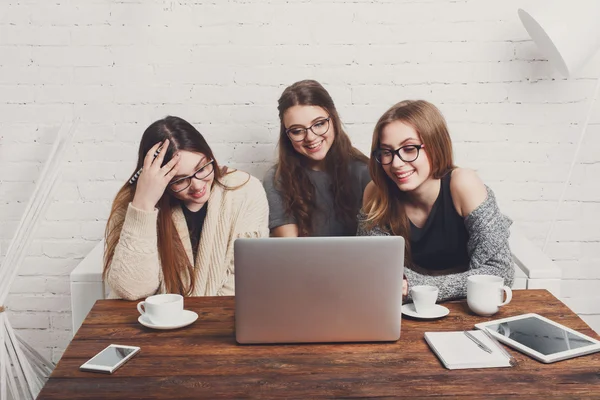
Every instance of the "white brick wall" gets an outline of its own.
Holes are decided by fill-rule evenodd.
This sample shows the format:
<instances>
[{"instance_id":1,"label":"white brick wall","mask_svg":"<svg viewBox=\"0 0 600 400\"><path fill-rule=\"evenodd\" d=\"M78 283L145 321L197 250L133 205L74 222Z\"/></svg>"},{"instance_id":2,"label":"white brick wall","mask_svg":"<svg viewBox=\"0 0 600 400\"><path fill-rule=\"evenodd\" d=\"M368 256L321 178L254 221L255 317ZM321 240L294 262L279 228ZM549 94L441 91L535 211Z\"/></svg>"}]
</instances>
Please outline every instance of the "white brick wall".
<instances>
[{"instance_id":1,"label":"white brick wall","mask_svg":"<svg viewBox=\"0 0 600 400\"><path fill-rule=\"evenodd\" d=\"M521 26L516 11L518 7L543 4L545 0L384 0L288 0L170 1L62 0L49 3L41 0L5 1L0 3L0 245L5 253L60 123L66 115L79 114L81 122L74 148L70 151L58 191L26 259L8 302L13 323L37 348L56 361L70 339L68 274L101 237L113 194L133 170L140 135L149 123L168 114L178 115L195 124L212 145L220 161L261 176L274 157L277 128L276 98L287 84L310 77L321 81L331 91L354 142L368 152L374 122L392 103L407 98L424 98L438 104L449 120L458 164L476 169L496 191L503 208L534 242L542 245L561 190L600 66L599 56L571 80L562 79L542 57ZM600 104L598 104L565 202L547 252L563 269L562 300L600 331L600 231L595 223L600 217L600 154Z\"/></svg>"}]
</instances>

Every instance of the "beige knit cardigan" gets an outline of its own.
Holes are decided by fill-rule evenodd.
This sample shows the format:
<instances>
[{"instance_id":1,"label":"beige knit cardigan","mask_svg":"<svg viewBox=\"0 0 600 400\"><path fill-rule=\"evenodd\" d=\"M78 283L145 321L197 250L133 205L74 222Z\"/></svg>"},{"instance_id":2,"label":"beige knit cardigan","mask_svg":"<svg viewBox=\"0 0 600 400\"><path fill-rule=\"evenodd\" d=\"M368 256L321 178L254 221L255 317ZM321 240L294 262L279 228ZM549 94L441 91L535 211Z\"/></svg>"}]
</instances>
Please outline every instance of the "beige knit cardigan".
<instances>
[{"instance_id":1,"label":"beige knit cardigan","mask_svg":"<svg viewBox=\"0 0 600 400\"><path fill-rule=\"evenodd\" d=\"M268 237L268 202L262 185L258 179L240 171L235 171L222 177L222 183L231 189L243 184L236 190L227 190L217 184L213 185L209 199L206 218L203 226L195 264L193 260L190 236L182 209L178 207L174 208L172 218L189 260L193 264L197 281L192 296L234 295L234 258L233 243L236 238L245 237ZM157 245L157 222L158 210L144 211L136 208L129 204L124 217L124 223L107 276L106 281L110 289L109 297L136 300L158 293L165 293Z\"/></svg>"}]
</instances>

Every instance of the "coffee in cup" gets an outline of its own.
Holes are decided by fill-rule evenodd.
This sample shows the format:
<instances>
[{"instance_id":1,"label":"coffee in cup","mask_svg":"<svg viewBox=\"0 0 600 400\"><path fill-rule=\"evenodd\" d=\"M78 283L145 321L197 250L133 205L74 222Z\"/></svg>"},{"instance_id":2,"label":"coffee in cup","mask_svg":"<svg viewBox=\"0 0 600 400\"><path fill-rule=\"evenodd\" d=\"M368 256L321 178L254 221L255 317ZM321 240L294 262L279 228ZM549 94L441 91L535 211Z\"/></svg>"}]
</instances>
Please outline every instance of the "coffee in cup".
<instances>
[{"instance_id":1,"label":"coffee in cup","mask_svg":"<svg viewBox=\"0 0 600 400\"><path fill-rule=\"evenodd\" d=\"M148 297L145 301L139 302L137 306L138 311L149 320L152 324L168 326L180 322L184 306L183 296L176 294L159 294Z\"/></svg>"},{"instance_id":2,"label":"coffee in cup","mask_svg":"<svg viewBox=\"0 0 600 400\"><path fill-rule=\"evenodd\" d=\"M438 297L438 289L436 286L424 285L418 285L411 288L411 293L416 313L424 315L431 314L435 309L436 302Z\"/></svg>"},{"instance_id":3,"label":"coffee in cup","mask_svg":"<svg viewBox=\"0 0 600 400\"><path fill-rule=\"evenodd\" d=\"M504 286L504 279L500 277L492 275L473 275L467 278L467 303L470 309L475 313L482 316L490 316L498 312L500 307L509 303L512 298L512 291L508 286ZM506 300L503 299L506 292Z\"/></svg>"}]
</instances>

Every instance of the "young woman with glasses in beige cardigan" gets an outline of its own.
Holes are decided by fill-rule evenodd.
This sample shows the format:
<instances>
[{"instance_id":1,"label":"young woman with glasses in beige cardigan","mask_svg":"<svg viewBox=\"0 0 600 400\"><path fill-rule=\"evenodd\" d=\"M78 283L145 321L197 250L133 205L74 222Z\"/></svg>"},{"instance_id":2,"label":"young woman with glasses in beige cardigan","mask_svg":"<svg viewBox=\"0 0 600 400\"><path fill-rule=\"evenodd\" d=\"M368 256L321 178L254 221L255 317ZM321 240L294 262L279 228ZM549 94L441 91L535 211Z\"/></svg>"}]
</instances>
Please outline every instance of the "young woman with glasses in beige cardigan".
<instances>
[{"instance_id":1,"label":"young woman with glasses in beige cardigan","mask_svg":"<svg viewBox=\"0 0 600 400\"><path fill-rule=\"evenodd\" d=\"M104 267L104 278L111 290L111 296L134 300L158 293L177 293L188 296L234 295L233 241L240 237L268 237L268 204L264 190L259 180L243 172L220 167L205 139L191 124L178 117L167 117L150 125L143 134L140 145L136 172L120 190L115 198L105 232L106 240Z\"/></svg>"}]
</instances>

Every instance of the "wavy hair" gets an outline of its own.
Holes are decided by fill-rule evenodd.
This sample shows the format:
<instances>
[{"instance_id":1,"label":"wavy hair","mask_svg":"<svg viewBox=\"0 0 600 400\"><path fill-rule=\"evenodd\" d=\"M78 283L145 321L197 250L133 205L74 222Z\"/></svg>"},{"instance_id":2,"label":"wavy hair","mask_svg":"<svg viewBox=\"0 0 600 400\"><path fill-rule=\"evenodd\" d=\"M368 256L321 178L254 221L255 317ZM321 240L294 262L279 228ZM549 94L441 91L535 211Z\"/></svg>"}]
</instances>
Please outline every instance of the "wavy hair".
<instances>
[{"instance_id":1,"label":"wavy hair","mask_svg":"<svg viewBox=\"0 0 600 400\"><path fill-rule=\"evenodd\" d=\"M396 104L386 111L380 118L375 127L372 140L371 154L380 148L380 141L381 135L386 126L395 121L400 121L413 127L425 146L431 170L430 177L438 180L454 169L452 144L445 119L437 107L424 100L406 100ZM407 265L411 265L412 260L410 250L410 223L404 207L406 196L387 175L382 166L372 156L369 162L370 173L375 186L374 194L367 200L364 210L367 215L367 228L378 226L388 230L391 234L404 237L406 245L405 257Z\"/></svg>"},{"instance_id":2,"label":"wavy hair","mask_svg":"<svg viewBox=\"0 0 600 400\"><path fill-rule=\"evenodd\" d=\"M304 80L295 83L284 90L278 101L278 107L280 122L280 132L278 144L279 152L275 175L275 185L282 194L284 204L287 214L294 217L298 228L299 236L310 236L313 230L311 217L316 209L315 189L306 172L306 157L296 152L286 133L286 128L283 121L285 111L294 106L317 106L322 108L328 113L335 133L334 141L325 159L325 172L331 177L332 183L333 199L336 217L345 223L349 230L356 229L356 205L358 201L352 189L352 181L350 175L350 163L355 160L367 163L369 159L352 145L349 137L344 130L337 110L331 97L325 88L315 80Z\"/></svg>"},{"instance_id":3,"label":"wavy hair","mask_svg":"<svg viewBox=\"0 0 600 400\"><path fill-rule=\"evenodd\" d=\"M157 204L158 212L158 252L166 291L170 293L177 293L188 296L193 293L196 283L194 269L187 256L181 240L172 219L172 209L181 203L166 190ZM162 166L166 163L179 151L187 151L201 153L210 159L214 161L214 183L223 186L221 179L226 170L221 170L210 147L202 135L188 122L180 118L172 116L168 116L151 124L145 131L142 137L138 152L138 160L134 172L131 176L142 167L147 152L157 143L169 139L169 146L166 151ZM118 192L113 203L105 231L105 250L103 276L106 280L114 255L115 249L119 241L128 205L133 199L137 185L137 181L130 185L128 179Z\"/></svg>"}]
</instances>

